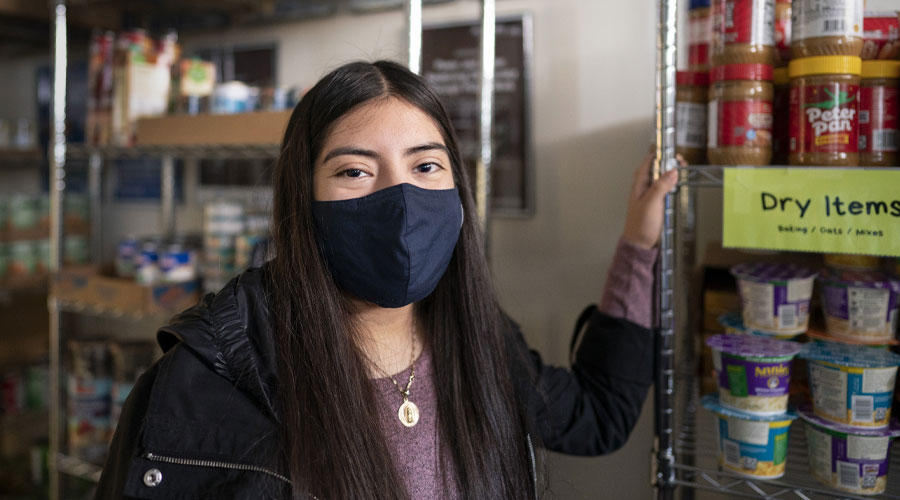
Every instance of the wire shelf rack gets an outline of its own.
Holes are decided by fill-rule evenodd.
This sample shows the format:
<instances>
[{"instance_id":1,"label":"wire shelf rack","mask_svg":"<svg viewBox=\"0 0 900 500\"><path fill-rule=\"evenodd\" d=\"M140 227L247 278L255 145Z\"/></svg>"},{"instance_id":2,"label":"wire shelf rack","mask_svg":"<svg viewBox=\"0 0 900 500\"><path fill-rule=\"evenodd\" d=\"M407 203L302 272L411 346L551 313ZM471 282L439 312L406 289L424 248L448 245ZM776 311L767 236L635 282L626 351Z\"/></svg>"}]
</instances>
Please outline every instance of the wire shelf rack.
<instances>
[{"instance_id":1,"label":"wire shelf rack","mask_svg":"<svg viewBox=\"0 0 900 500\"><path fill-rule=\"evenodd\" d=\"M185 159L271 159L278 156L280 148L279 144L247 144L225 145L178 145L121 147L115 146L93 147L82 144L70 144L65 148L68 159L87 159L96 154L106 159L128 159L149 157L156 158L167 156Z\"/></svg>"},{"instance_id":2,"label":"wire shelf rack","mask_svg":"<svg viewBox=\"0 0 900 500\"><path fill-rule=\"evenodd\" d=\"M715 415L700 406L698 383L695 377L681 372L676 383L678 402L676 406L677 422L675 445L676 462L675 467L676 473L675 486L721 493L723 498L744 498L790 500L822 500L845 499L861 500L875 498L900 500L900 449L892 447L890 464L886 492L877 496L852 494L833 489L821 483L811 475L808 469L808 457L804 423L800 418L794 421L790 430L786 471L784 476L776 480L757 480L719 469L716 434L718 425Z\"/></svg>"}]
</instances>

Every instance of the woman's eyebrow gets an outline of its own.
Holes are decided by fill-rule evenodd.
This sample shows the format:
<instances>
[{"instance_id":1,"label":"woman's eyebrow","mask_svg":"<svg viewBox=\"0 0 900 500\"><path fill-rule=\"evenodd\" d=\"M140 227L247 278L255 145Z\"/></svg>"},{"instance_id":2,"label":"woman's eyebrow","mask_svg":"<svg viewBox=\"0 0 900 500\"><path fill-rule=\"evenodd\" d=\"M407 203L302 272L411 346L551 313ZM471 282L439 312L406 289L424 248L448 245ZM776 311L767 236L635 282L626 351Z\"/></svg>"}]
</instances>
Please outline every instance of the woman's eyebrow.
<instances>
[{"instance_id":1,"label":"woman's eyebrow","mask_svg":"<svg viewBox=\"0 0 900 500\"><path fill-rule=\"evenodd\" d=\"M433 143L428 143L409 148L405 151L404 156L410 156L419 153L429 151L437 150L442 151L449 156L449 152L448 148L444 145L440 143L432 142Z\"/></svg>"},{"instance_id":2,"label":"woman's eyebrow","mask_svg":"<svg viewBox=\"0 0 900 500\"><path fill-rule=\"evenodd\" d=\"M332 150L323 158L323 164L338 156L346 155L361 156L373 158L378 158L379 156L375 151L352 147L340 147Z\"/></svg>"}]
</instances>

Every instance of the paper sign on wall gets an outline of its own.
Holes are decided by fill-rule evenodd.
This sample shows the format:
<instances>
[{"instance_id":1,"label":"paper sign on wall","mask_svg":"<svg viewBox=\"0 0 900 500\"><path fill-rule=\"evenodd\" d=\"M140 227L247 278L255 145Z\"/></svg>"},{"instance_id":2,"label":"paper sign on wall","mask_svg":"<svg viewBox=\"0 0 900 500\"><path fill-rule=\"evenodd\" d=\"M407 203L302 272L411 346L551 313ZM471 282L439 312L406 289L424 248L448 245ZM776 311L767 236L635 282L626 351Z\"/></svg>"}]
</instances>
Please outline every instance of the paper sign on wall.
<instances>
[{"instance_id":1,"label":"paper sign on wall","mask_svg":"<svg viewBox=\"0 0 900 500\"><path fill-rule=\"evenodd\" d=\"M789 168L727 168L724 172L723 245L729 247L896 256L900 256L900 169Z\"/></svg>"}]
</instances>

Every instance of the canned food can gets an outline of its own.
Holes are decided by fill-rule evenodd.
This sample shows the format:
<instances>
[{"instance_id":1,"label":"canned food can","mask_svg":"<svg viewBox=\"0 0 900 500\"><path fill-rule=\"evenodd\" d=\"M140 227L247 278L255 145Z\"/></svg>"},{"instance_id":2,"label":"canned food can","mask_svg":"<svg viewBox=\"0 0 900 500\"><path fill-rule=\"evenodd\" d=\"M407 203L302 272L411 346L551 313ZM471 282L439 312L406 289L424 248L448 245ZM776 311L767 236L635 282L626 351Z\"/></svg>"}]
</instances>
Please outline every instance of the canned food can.
<instances>
[{"instance_id":1,"label":"canned food can","mask_svg":"<svg viewBox=\"0 0 900 500\"><path fill-rule=\"evenodd\" d=\"M205 235L236 235L242 233L245 227L244 212L244 206L238 203L226 201L218 201L207 203L204 208L204 216L203 231Z\"/></svg>"},{"instance_id":2,"label":"canned food can","mask_svg":"<svg viewBox=\"0 0 900 500\"><path fill-rule=\"evenodd\" d=\"M9 246L8 274L13 275L30 275L35 273L37 268L37 250L35 241L14 241Z\"/></svg>"},{"instance_id":3,"label":"canned food can","mask_svg":"<svg viewBox=\"0 0 900 500\"><path fill-rule=\"evenodd\" d=\"M135 278L138 283L148 285L158 282L160 278L159 257L158 244L154 241L146 241L141 246L141 250L137 256L135 271Z\"/></svg>"},{"instance_id":4,"label":"canned food can","mask_svg":"<svg viewBox=\"0 0 900 500\"><path fill-rule=\"evenodd\" d=\"M87 263L88 259L89 249L88 238L84 236L66 236L64 244L64 260L67 265L79 265Z\"/></svg>"},{"instance_id":5,"label":"canned food can","mask_svg":"<svg viewBox=\"0 0 900 500\"><path fill-rule=\"evenodd\" d=\"M37 200L33 197L25 195L18 195L10 198L8 214L9 221L8 223L10 228L19 229L30 229L36 227L38 220L38 205Z\"/></svg>"},{"instance_id":6,"label":"canned food can","mask_svg":"<svg viewBox=\"0 0 900 500\"><path fill-rule=\"evenodd\" d=\"M134 236L127 236L118 242L115 263L115 269L118 276L130 278L134 276L137 257L139 253L139 241Z\"/></svg>"},{"instance_id":7,"label":"canned food can","mask_svg":"<svg viewBox=\"0 0 900 500\"><path fill-rule=\"evenodd\" d=\"M197 273L197 260L195 252L188 249L179 244L173 244L168 246L164 252L160 255L160 268L162 281L169 282L179 282L190 281L196 279Z\"/></svg>"}]
</instances>

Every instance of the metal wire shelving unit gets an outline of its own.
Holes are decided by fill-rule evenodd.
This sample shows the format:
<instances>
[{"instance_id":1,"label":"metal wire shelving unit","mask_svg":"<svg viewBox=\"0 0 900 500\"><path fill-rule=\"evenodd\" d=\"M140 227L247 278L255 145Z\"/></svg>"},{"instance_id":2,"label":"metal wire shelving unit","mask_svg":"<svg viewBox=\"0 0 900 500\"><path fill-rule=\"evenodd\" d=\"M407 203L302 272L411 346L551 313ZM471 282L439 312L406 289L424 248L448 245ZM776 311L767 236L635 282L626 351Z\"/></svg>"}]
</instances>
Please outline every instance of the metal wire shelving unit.
<instances>
[{"instance_id":1,"label":"metal wire shelving unit","mask_svg":"<svg viewBox=\"0 0 900 500\"><path fill-rule=\"evenodd\" d=\"M124 147L94 147L66 143L65 118L66 85L68 58L67 16L67 0L52 0L53 40L53 82L51 116L51 138L49 147L50 191L50 266L51 276L60 270L63 238L62 209L66 186L66 162L71 161L87 161L91 224L91 256L101 255L101 198L104 164L116 165L113 160L139 158L157 158L161 161L160 228L163 235L173 235L175 231L175 160L228 159L240 160L273 159L279 154L280 144L207 145L179 145ZM49 499L56 500L62 498L62 478L66 476L94 482L99 481L103 468L66 453L65 437L64 365L62 361L63 334L61 323L64 314L133 321L156 320L162 325L168 316L139 314L58 299L51 294L48 298L50 321L50 407L49 416L50 440L48 464L50 475ZM492 132L496 11L495 0L481 0L481 69L480 104L481 152L477 170L476 196L479 208L479 217L487 232L490 191L490 171L493 160ZM408 65L414 72L421 73L422 47L422 0L405 0L404 16L408 30Z\"/></svg>"},{"instance_id":2,"label":"metal wire shelving unit","mask_svg":"<svg viewBox=\"0 0 900 500\"><path fill-rule=\"evenodd\" d=\"M795 421L790 434L786 474L778 480L757 480L719 469L716 436L716 417L699 406L700 394L695 341L699 325L692 308L687 306L689 271L695 267L696 241L696 193L698 188L722 188L725 168L766 168L779 169L804 167L772 166L762 167L676 166L674 124L676 52L676 20L678 0L657 0L658 11L656 129L657 146L656 155L659 174L676 167L681 171L678 192L667 196L659 270L659 327L656 346L657 356L655 394L655 446L653 451L651 479L656 500L691 499L700 491L711 493L718 498L792 499L810 500L883 498L900 500L900 452L894 445L891 455L891 469L885 493L876 497L850 494L829 488L812 477L808 470L807 445L802 422Z\"/></svg>"}]
</instances>

